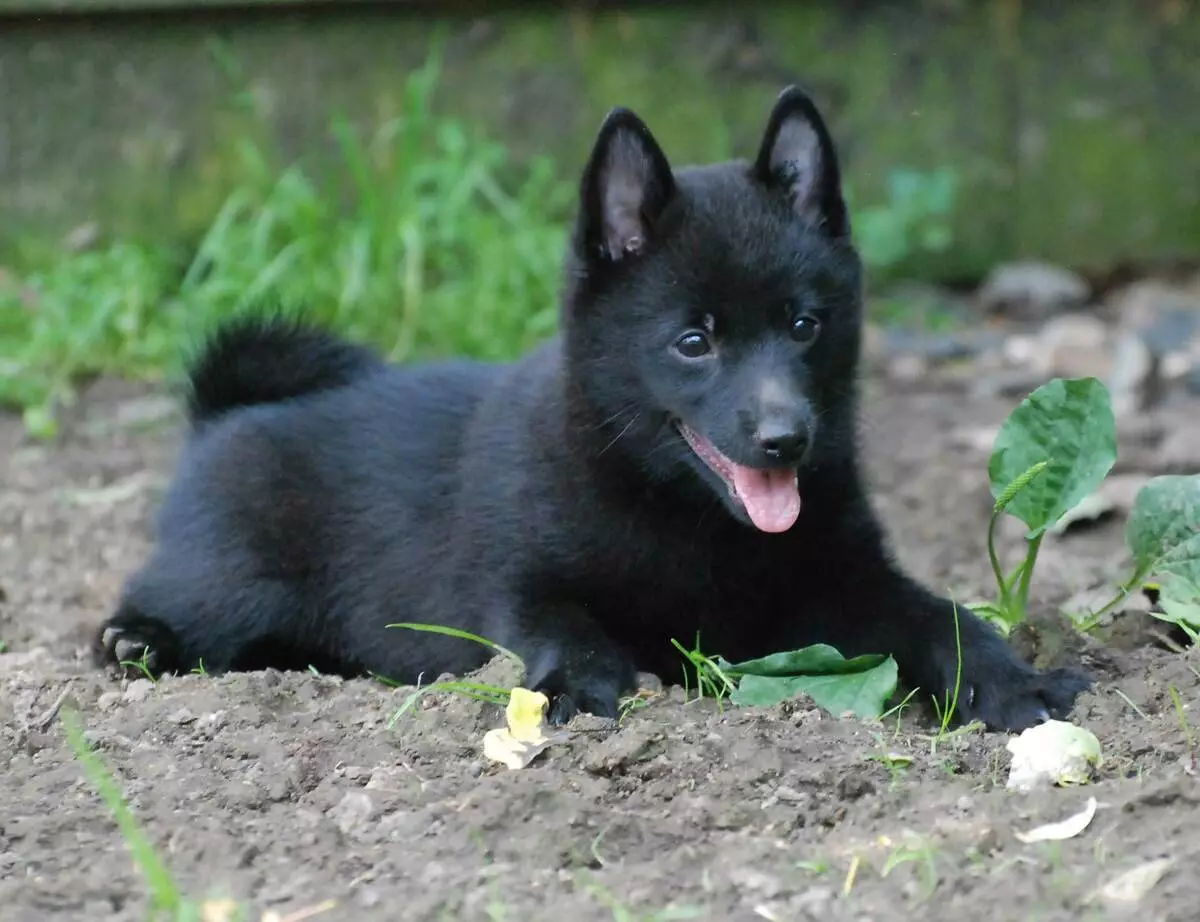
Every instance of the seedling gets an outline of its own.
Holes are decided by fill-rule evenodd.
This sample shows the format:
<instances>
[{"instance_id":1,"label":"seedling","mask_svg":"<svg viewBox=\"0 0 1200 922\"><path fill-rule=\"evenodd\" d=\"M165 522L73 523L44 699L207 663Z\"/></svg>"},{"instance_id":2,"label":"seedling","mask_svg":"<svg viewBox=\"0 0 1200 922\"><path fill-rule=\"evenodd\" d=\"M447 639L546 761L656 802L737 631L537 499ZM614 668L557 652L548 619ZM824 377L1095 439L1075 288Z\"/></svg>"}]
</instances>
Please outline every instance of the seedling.
<instances>
[{"instance_id":1,"label":"seedling","mask_svg":"<svg viewBox=\"0 0 1200 922\"><path fill-rule=\"evenodd\" d=\"M155 676L149 666L149 660L150 650L149 646L144 646L141 656L136 660L123 660L119 662L122 667L135 669L139 671L152 683L156 682Z\"/></svg>"},{"instance_id":2,"label":"seedling","mask_svg":"<svg viewBox=\"0 0 1200 922\"><path fill-rule=\"evenodd\" d=\"M1030 394L1008 417L996 437L988 471L995 502L988 529L988 552L998 590L996 600L975 603L969 607L1006 633L1025 621L1032 578L1040 547L1047 531L1100 486L1117 459L1115 422L1107 389L1097 378L1053 379ZM1133 572L1108 603L1076 619L1079 628L1089 630L1152 577L1158 577L1159 610L1150 613L1183 629L1195 643L1200 631L1200 476L1163 475L1152 479L1140 490L1126 528L1126 541L1134 560ZM995 529L1006 512L1027 525L1025 557L1006 574L996 551Z\"/></svg>"},{"instance_id":3,"label":"seedling","mask_svg":"<svg viewBox=\"0 0 1200 922\"><path fill-rule=\"evenodd\" d=\"M972 604L971 608L1007 633L1026 620L1028 599L1034 568L1046 531L1099 486L1116 461L1116 430L1107 389L1098 379L1054 379L1039 387L1015 408L997 434L988 468L994 502L988 529L988 553L997 585L996 601ZM995 530L1006 512L1027 525L1025 557L1006 575L995 547Z\"/></svg>"}]
</instances>

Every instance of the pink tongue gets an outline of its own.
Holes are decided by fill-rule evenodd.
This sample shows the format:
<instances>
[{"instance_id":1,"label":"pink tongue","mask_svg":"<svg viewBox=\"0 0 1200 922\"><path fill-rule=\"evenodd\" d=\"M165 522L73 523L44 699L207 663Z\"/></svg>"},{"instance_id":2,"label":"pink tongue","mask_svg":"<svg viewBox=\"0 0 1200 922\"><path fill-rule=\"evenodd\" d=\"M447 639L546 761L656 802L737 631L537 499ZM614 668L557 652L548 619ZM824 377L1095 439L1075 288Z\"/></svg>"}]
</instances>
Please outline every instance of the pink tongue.
<instances>
[{"instance_id":1,"label":"pink tongue","mask_svg":"<svg viewBox=\"0 0 1200 922\"><path fill-rule=\"evenodd\" d=\"M738 496L755 526L762 531L772 533L784 532L793 526L799 515L801 503L797 488L795 470L758 470L731 464L733 485Z\"/></svg>"}]
</instances>

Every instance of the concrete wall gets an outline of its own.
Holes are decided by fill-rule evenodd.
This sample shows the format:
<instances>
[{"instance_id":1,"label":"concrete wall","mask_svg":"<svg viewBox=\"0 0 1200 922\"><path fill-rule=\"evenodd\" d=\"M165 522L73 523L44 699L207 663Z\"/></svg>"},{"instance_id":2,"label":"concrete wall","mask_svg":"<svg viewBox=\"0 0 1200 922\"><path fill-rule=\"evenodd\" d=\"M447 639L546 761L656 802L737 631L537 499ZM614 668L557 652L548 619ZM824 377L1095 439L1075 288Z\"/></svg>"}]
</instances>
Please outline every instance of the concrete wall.
<instances>
[{"instance_id":1,"label":"concrete wall","mask_svg":"<svg viewBox=\"0 0 1200 922\"><path fill-rule=\"evenodd\" d=\"M951 251L915 261L913 271L944 277L976 274L997 260L1034 255L1081 267L1200 254L1200 9L1190 0L1029 0L826 0L708 5L669 3L627 5L544 3L492 14L444 12L461 5L369 4L222 4L192 1L0 0L0 254L39 249L84 222L96 221L104 234L187 239L204 226L239 175L238 139L268 134L286 154L323 159L331 114L342 111L366 126L398 111L403 74L423 60L437 28L448 37L438 105L491 131L520 155L548 151L574 173L606 108L627 104L646 117L673 159L686 161L751 151L774 93L789 80L809 85L831 118L859 202L879 202L891 167L956 169L960 181ZM265 123L238 99L248 89Z\"/></svg>"}]
</instances>

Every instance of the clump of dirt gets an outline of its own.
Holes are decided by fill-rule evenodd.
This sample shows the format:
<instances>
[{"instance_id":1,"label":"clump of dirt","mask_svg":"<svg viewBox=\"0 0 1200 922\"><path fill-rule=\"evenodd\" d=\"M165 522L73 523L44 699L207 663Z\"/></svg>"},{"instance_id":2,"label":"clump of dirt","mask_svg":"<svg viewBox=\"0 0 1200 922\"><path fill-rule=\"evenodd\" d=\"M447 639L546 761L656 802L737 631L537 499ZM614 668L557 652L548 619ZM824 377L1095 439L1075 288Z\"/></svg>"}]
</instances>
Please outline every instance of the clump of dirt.
<instances>
[{"instance_id":1,"label":"clump of dirt","mask_svg":"<svg viewBox=\"0 0 1200 922\"><path fill-rule=\"evenodd\" d=\"M513 772L484 758L481 735L504 720L497 706L434 692L392 722L411 690L298 672L117 679L93 669L84 658L88 636L115 600L121 582L146 554L154 508L176 450L177 427L128 428L128 403L160 398L102 381L59 446L27 445L15 419L0 419L4 469L0 490L0 637L11 651L0 655L0 766L0 901L5 919L143 919L148 894L116 826L65 741L58 714L73 707L163 859L191 896L232 896L284 915L334 899L336 907L312 918L415 920L618 919L1103 919L1133 911L1154 920L1192 920L1200 894L1195 868L1200 802L1191 714L1200 695L1200 662L1161 643L1101 644L1055 630L1055 607L1077 591L1112 581L1122 558L1119 518L1047 542L1034 588L1042 619L1027 635L1030 651L1049 660L1080 658L1099 681L1073 716L1101 739L1105 759L1088 787L1019 793L1006 791L1008 735L973 730L940 736L927 710L913 707L882 723L834 718L803 699L756 711L689 699L672 686L616 723L581 718L526 769ZM986 451L963 447L962 430L1003 419L1008 402L929 392L873 395L865 429L877 499L902 561L930 584L966 599L988 592ZM1013 833L1077 813L1091 795L1100 805L1086 832L1066 842L1023 845ZM1124 872L1162 857L1173 861L1150 891L1135 899L1104 888ZM489 664L484 680L508 683L512 664Z\"/></svg>"}]
</instances>

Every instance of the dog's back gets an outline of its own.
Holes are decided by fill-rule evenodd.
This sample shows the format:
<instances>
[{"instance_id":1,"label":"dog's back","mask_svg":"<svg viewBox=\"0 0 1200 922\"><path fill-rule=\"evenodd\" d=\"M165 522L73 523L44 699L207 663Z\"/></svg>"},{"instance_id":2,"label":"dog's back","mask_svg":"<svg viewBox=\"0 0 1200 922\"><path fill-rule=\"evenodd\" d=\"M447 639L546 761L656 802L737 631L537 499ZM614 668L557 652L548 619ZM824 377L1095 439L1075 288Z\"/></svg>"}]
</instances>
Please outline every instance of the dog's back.
<instances>
[{"instance_id":1,"label":"dog's back","mask_svg":"<svg viewBox=\"0 0 1200 922\"><path fill-rule=\"evenodd\" d=\"M218 328L191 367L189 407L195 428L158 517L156 554L129 582L110 628L138 639L126 642L110 635L106 652L137 660L143 645L153 646L153 667L169 671L202 664L208 670L309 667L349 674L388 665L362 656L377 641L350 634L363 622L362 612L416 612L426 607L445 551L444 535L458 485L458 459L467 422L498 372L493 366L459 360L398 369L381 361L370 351L296 322L269 319L257 322L238 320ZM376 580L375 576L393 569L429 578Z\"/></svg>"}]
</instances>

